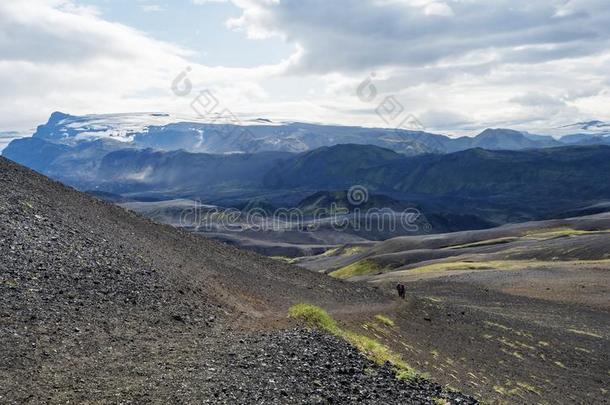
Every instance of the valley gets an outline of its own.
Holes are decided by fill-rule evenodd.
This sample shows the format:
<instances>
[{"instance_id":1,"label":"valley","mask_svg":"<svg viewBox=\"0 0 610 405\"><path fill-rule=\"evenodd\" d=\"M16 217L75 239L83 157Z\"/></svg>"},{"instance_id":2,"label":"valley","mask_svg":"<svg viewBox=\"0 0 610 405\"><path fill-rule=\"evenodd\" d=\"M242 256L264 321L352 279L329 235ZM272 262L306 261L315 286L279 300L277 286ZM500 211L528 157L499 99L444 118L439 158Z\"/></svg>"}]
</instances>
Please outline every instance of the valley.
<instances>
[{"instance_id":1,"label":"valley","mask_svg":"<svg viewBox=\"0 0 610 405\"><path fill-rule=\"evenodd\" d=\"M610 405L610 2L606 0L182 0L0 0L0 405L302 405Z\"/></svg>"},{"instance_id":2,"label":"valley","mask_svg":"<svg viewBox=\"0 0 610 405\"><path fill-rule=\"evenodd\" d=\"M212 403L259 402L283 403L312 401L323 403L341 398L366 404L401 400L432 404L434 398L456 399L463 403L477 403L473 398L452 392L427 380L398 381L391 366L372 362L342 340L300 327L300 323L287 317L290 306L309 301L334 311L355 313L373 305L381 310L392 304L392 299L375 288L363 285L356 288L346 283L249 253L167 226L161 225L63 186L0 157L0 249L3 259L0 264L0 400L4 403L88 402L95 395L95 402Z\"/></svg>"},{"instance_id":3,"label":"valley","mask_svg":"<svg viewBox=\"0 0 610 405\"><path fill-rule=\"evenodd\" d=\"M564 128L561 138L535 136L512 130L487 129L474 138L454 138L420 132L291 123L273 123L263 120L248 121L241 126L195 122L172 122L178 118L165 114L136 114L81 116L56 113L30 137L12 141L3 152L4 156L68 185L170 224L179 225L185 201L197 212L199 224L187 219L181 226L269 256L295 257L320 253L343 243L377 241L399 236L487 229L505 224L605 212L609 210L610 190L605 174L610 171L610 147L605 142L607 135L603 123L582 123L572 128ZM382 141L391 133L409 142L422 142L428 146L407 152L399 143ZM350 203L348 193L352 187L364 191L366 200L360 205ZM416 213L415 226L395 226ZM301 149L285 146L296 139L304 145ZM337 232L335 223L349 223ZM200 148L190 143L199 138ZM572 131L581 131L578 138Z\"/></svg>"},{"instance_id":4,"label":"valley","mask_svg":"<svg viewBox=\"0 0 610 405\"><path fill-rule=\"evenodd\" d=\"M476 139L447 141L439 135L400 133L409 143L408 151L365 129L309 126L297 126L302 149L285 146L295 140L285 125L259 121L251 127L259 146L235 152L237 139L211 136L199 150L190 144L193 131L209 131L211 123L193 127L162 122L167 116L156 116L160 126L142 126L147 117L107 124L117 117L77 117L55 114L32 138L12 141L3 154L18 163L0 158L2 234L0 340L2 358L0 399L9 403L82 402L94 391L101 402L294 403L310 402L409 403L596 403L605 400L610 359L610 226L609 149L602 134L567 138L571 143L504 130L486 130ZM443 148L410 147L421 140L443 141ZM315 305L309 315L289 316L301 304ZM397 298L396 284L406 285L406 299ZM338 137L326 144L318 142L332 131ZM270 133L285 140L280 146L266 138ZM192 151L173 149L178 138Z\"/></svg>"},{"instance_id":5,"label":"valley","mask_svg":"<svg viewBox=\"0 0 610 405\"><path fill-rule=\"evenodd\" d=\"M542 403L557 394L559 402L596 403L607 396L607 378L610 348L610 277L610 214L601 214L586 217L508 225L494 229L437 235L401 237L365 245L357 244L346 245L321 255L291 259L292 263L339 278L378 286L389 293L394 292L396 283L405 283L408 299L393 312L393 327L376 323L361 326L372 330L418 360L417 365L445 383L485 396L490 394L500 403ZM587 391L587 399L579 397Z\"/></svg>"},{"instance_id":6,"label":"valley","mask_svg":"<svg viewBox=\"0 0 610 405\"><path fill-rule=\"evenodd\" d=\"M4 335L3 380L19 383L0 393L3 398L58 401L77 400L91 390L114 397L178 400L213 397L218 401L312 396L320 399L346 395L337 379L344 373L342 364L348 358L350 398L376 403L386 388L412 398L452 398L457 390L494 403L544 403L567 398L573 402L594 402L605 398L609 347L608 267L610 217L606 214L578 218L525 223L484 230L435 235L405 236L377 242L334 240L334 248L312 249L306 256L282 260L268 259L152 222L49 181L3 160L3 237L3 329L15 331ZM392 389L391 369L374 370L375 381L367 381L371 368L347 345L339 358L334 355L343 342L297 328L285 315L291 305L308 301L326 309L346 330L375 339L408 361L409 366L441 385L412 383ZM313 381L320 359L328 355L329 379ZM407 285L407 300L394 297L397 281ZM293 360L296 374L277 373ZM161 363L166 371L163 384L155 370ZM99 364L116 364L123 358L121 372ZM271 350L280 350L287 358L269 355ZM27 261L20 249L33 249ZM102 352L91 352L89 347L107 347ZM144 380L153 385L144 393ZM192 382L178 388L178 380ZM313 357L295 355L312 351ZM28 345L37 349L27 355ZM81 369L88 378L78 378ZM315 394L303 387L315 387Z\"/></svg>"}]
</instances>

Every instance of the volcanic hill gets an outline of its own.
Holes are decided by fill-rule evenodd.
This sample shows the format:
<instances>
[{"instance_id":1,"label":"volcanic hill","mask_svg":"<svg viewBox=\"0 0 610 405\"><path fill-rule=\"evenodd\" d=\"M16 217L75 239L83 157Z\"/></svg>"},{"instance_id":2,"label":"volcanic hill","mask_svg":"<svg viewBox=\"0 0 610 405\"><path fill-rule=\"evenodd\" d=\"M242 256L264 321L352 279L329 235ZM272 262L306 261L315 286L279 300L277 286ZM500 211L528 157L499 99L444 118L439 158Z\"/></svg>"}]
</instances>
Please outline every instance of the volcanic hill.
<instances>
[{"instance_id":1,"label":"volcanic hill","mask_svg":"<svg viewBox=\"0 0 610 405\"><path fill-rule=\"evenodd\" d=\"M396 301L377 288L338 280L250 253L152 221L69 188L0 157L0 403L418 403L475 403L475 399L445 389L424 379L398 380L391 365L374 363L342 339L323 332L304 329L287 317L288 309L296 303L307 302L322 306L338 318L367 319L394 306Z\"/></svg>"}]
</instances>

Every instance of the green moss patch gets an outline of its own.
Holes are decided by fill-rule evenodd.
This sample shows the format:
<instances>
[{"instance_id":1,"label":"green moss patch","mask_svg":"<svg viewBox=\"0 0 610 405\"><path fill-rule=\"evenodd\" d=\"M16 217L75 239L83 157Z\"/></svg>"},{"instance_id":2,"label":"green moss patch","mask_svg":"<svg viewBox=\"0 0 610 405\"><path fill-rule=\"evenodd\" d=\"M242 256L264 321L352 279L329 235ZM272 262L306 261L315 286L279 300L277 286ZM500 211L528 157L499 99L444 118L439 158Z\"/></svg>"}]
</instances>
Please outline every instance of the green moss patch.
<instances>
[{"instance_id":1,"label":"green moss patch","mask_svg":"<svg viewBox=\"0 0 610 405\"><path fill-rule=\"evenodd\" d=\"M379 314L375 316L375 319L381 323L389 327L393 327L395 326L395 322L393 320L386 316L381 314Z\"/></svg>"},{"instance_id":2,"label":"green moss patch","mask_svg":"<svg viewBox=\"0 0 610 405\"><path fill-rule=\"evenodd\" d=\"M373 275L378 273L382 271L382 268L376 263L370 260L363 260L352 264L330 273L330 276L341 279L346 279L351 278L356 276Z\"/></svg>"},{"instance_id":3,"label":"green moss patch","mask_svg":"<svg viewBox=\"0 0 610 405\"><path fill-rule=\"evenodd\" d=\"M332 317L323 309L310 304L297 304L289 309L289 317L304 321L308 326L317 328L325 331L344 339L356 348L365 356L380 366L388 362L394 367L398 379L409 380L416 379L422 377L413 368L406 363L400 354L394 352L387 346L375 339L340 328Z\"/></svg>"},{"instance_id":4,"label":"green moss patch","mask_svg":"<svg viewBox=\"0 0 610 405\"><path fill-rule=\"evenodd\" d=\"M289 316L295 319L299 319L305 322L308 326L320 329L326 331L335 335L339 335L341 331L332 317L324 310L316 306L309 304L299 304L292 306L289 310Z\"/></svg>"}]
</instances>

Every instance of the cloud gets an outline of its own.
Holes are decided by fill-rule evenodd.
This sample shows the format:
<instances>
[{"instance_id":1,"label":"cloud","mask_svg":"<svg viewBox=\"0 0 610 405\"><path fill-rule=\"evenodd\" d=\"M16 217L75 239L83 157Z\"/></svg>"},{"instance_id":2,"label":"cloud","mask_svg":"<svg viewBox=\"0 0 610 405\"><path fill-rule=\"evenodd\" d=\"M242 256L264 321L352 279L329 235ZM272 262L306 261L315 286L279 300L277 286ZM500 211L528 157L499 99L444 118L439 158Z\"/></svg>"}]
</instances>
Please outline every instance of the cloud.
<instances>
[{"instance_id":1,"label":"cloud","mask_svg":"<svg viewBox=\"0 0 610 405\"><path fill-rule=\"evenodd\" d=\"M440 3L434 2L426 5L424 9L424 14L430 16L440 16L449 17L454 16L453 10L449 5L445 3Z\"/></svg>"},{"instance_id":2,"label":"cloud","mask_svg":"<svg viewBox=\"0 0 610 405\"><path fill-rule=\"evenodd\" d=\"M16 132L0 132L0 152L13 140L21 137L24 136Z\"/></svg>"},{"instance_id":3,"label":"cloud","mask_svg":"<svg viewBox=\"0 0 610 405\"><path fill-rule=\"evenodd\" d=\"M0 77L3 81L0 91L0 113L6 126L24 129L25 123L30 122L36 117L40 120L54 110L77 111L81 112L103 110L126 103L132 94L144 88L154 88L160 91L168 85L169 78L185 66L191 52L175 45L151 39L144 34L124 25L108 22L99 17L94 9L77 7L73 2L47 0L18 0L0 3Z\"/></svg>"},{"instance_id":4,"label":"cloud","mask_svg":"<svg viewBox=\"0 0 610 405\"><path fill-rule=\"evenodd\" d=\"M599 0L533 2L529 0L479 0L442 2L422 0L382 1L345 0L340 2L331 2L323 0L232 0L235 4L243 9L242 15L229 21L229 26L246 31L251 38L278 36L303 48L303 56L296 67L303 71L318 72L374 69L380 66L410 65L419 66L439 63L481 52L493 52L493 60L538 63L567 57L592 55L608 47L610 35L610 9L605 1Z\"/></svg>"},{"instance_id":5,"label":"cloud","mask_svg":"<svg viewBox=\"0 0 610 405\"><path fill-rule=\"evenodd\" d=\"M277 64L277 53L270 52L269 64L249 68L213 66L196 63L197 51L157 39L126 25L105 20L96 8L81 6L70 0L15 0L0 2L0 129L26 130L45 120L52 111L59 110L74 114L137 111L189 112L189 99L173 94L169 86L179 73L187 71L194 92L208 87L232 112L274 118L379 126L387 126L374 112L384 97L394 97L406 111L418 117L429 131L509 126L530 130L532 125L552 125L596 118L610 120L610 78L610 8L605 0L552 0L538 3L530 0L323 0L230 0L237 8L226 6L236 15L225 22L227 28L242 33L244 42L277 37L293 47L293 53ZM365 103L356 96L356 88L370 76L379 96ZM216 29L213 33L222 44L225 33ZM154 6L157 1L140 1L141 6ZM194 5L220 0L191 0Z\"/></svg>"},{"instance_id":6,"label":"cloud","mask_svg":"<svg viewBox=\"0 0 610 405\"><path fill-rule=\"evenodd\" d=\"M210 3L225 3L229 1L227 0L192 0L193 4L200 5L202 5Z\"/></svg>"},{"instance_id":7,"label":"cloud","mask_svg":"<svg viewBox=\"0 0 610 405\"><path fill-rule=\"evenodd\" d=\"M3 129L29 130L37 123L44 122L51 112L59 110L75 114L132 111L190 111L188 100L177 98L170 89L173 79L189 65L192 71L190 76L194 89L213 88L223 94L228 104L237 99L243 100L256 93L257 81L266 76L285 69L285 64L263 66L251 69L210 67L192 62L195 52L174 44L154 39L144 33L125 25L104 20L94 8L79 7L70 1L56 0L14 0L10 2L0 2L0 112ZM236 88L248 89L240 99L236 94Z\"/></svg>"},{"instance_id":8,"label":"cloud","mask_svg":"<svg viewBox=\"0 0 610 405\"><path fill-rule=\"evenodd\" d=\"M155 4L141 4L140 7L144 12L159 12L164 11L164 9L161 5Z\"/></svg>"},{"instance_id":9,"label":"cloud","mask_svg":"<svg viewBox=\"0 0 610 405\"><path fill-rule=\"evenodd\" d=\"M461 127L513 125L528 125L546 119L550 122L591 116L608 117L602 106L592 102L592 97L608 99L607 71L610 66L610 8L605 0L557 0L542 2L526 0L446 0L345 0L339 3L320 0L232 0L242 11L241 15L228 21L228 27L245 32L251 38L278 37L298 48L288 72L293 74L335 78L336 83L328 86L337 91L333 97L349 104L344 111L363 111L367 106L351 104L345 97L371 72L377 73L375 83L381 95L395 95L405 108L430 122L426 125L445 129L448 123ZM447 112L444 125L439 112ZM529 92L529 105L522 97Z\"/></svg>"}]
</instances>

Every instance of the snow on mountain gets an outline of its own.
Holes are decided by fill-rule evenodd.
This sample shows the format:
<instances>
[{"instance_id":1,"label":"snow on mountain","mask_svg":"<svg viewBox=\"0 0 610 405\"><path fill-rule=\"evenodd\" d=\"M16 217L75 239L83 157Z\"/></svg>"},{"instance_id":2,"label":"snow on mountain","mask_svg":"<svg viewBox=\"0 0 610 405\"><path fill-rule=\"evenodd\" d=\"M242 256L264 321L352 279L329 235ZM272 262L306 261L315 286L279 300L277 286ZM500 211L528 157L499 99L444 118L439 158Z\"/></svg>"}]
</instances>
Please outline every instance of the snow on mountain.
<instances>
[{"instance_id":1,"label":"snow on mountain","mask_svg":"<svg viewBox=\"0 0 610 405\"><path fill-rule=\"evenodd\" d=\"M264 151L302 152L324 146L330 146L341 143L371 144L389 148L405 154L412 155L431 152L446 152L444 143L450 138L418 131L314 124L292 122L274 122L261 118L239 120L231 115L223 116L217 115L204 119L199 119L163 113L136 113L75 116L55 111L46 124L39 126L33 137L45 141L73 146L83 141L102 140L123 142L139 148L151 148L159 150L174 150L183 149L190 152L211 153L254 153Z\"/></svg>"},{"instance_id":2,"label":"snow on mountain","mask_svg":"<svg viewBox=\"0 0 610 405\"><path fill-rule=\"evenodd\" d=\"M146 113L93 114L80 116L76 116L54 111L47 123L39 126L34 136L62 143L70 143L74 141L101 139L110 139L122 142L133 142L136 135L148 133L151 127L162 127L171 124L183 123L183 125L213 123L217 124L252 125L273 125L267 120L261 121L260 119L238 122L227 116L215 116L205 120L188 116L182 116L173 114L152 112Z\"/></svg>"},{"instance_id":3,"label":"snow on mountain","mask_svg":"<svg viewBox=\"0 0 610 405\"><path fill-rule=\"evenodd\" d=\"M419 131L389 128L372 128L292 122L274 122L262 118L239 120L233 115L222 116L217 115L202 119L163 113L140 113L100 114L76 116L55 111L50 117L47 123L39 126L33 136L36 140L71 146L93 141L119 144L124 144L128 147L147 148L164 151L183 149L190 152L222 154L237 153L255 153L265 151L275 151L299 153L322 147L340 144L366 144L387 148L406 155L417 155L427 153L449 153L472 148L517 150L566 145L610 144L610 124L599 121L582 122L557 128L527 132L504 129L488 129L473 137L450 138L446 136ZM27 146L22 146L21 150L27 150ZM0 136L0 148L3 140Z\"/></svg>"}]
</instances>

